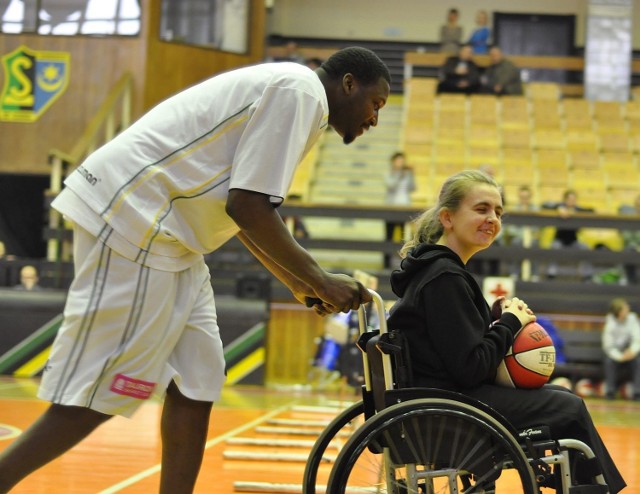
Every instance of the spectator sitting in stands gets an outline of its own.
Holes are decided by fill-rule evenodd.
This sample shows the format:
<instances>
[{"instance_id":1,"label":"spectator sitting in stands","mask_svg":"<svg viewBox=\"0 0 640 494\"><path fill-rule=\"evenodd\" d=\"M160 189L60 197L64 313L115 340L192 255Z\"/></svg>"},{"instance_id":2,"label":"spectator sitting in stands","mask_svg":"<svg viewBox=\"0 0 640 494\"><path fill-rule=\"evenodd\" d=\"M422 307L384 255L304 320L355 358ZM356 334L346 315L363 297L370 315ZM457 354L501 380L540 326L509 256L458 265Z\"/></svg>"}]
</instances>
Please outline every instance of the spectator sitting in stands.
<instances>
[{"instance_id":1,"label":"spectator sitting in stands","mask_svg":"<svg viewBox=\"0 0 640 494\"><path fill-rule=\"evenodd\" d=\"M484 10L480 10L476 13L476 17L475 19L477 27L472 33L468 41L468 42L472 47L475 54L487 54L488 50L488 43L490 35L490 30L488 26L488 13Z\"/></svg>"},{"instance_id":2,"label":"spectator sitting in stands","mask_svg":"<svg viewBox=\"0 0 640 494\"><path fill-rule=\"evenodd\" d=\"M505 244L521 247L537 247L538 243L539 229L535 227L507 224L504 228ZM531 189L528 185L524 184L518 188L518 202L508 208L510 211L533 212L539 211L539 207L532 202L533 193ZM512 262L510 269L510 275L520 277L521 275L521 262ZM531 270L534 277L537 277L536 271L532 266ZM529 239L524 239L528 231ZM507 218L504 222L508 222Z\"/></svg>"},{"instance_id":3,"label":"spectator sitting in stands","mask_svg":"<svg viewBox=\"0 0 640 494\"><path fill-rule=\"evenodd\" d=\"M299 53L297 43L293 41L286 42L285 49L286 53L282 60L283 61L289 61L304 64L306 63L304 56Z\"/></svg>"},{"instance_id":4,"label":"spectator sitting in stands","mask_svg":"<svg viewBox=\"0 0 640 494\"><path fill-rule=\"evenodd\" d=\"M614 400L617 390L617 382L620 366L630 362L633 382L633 400L640 400L640 323L636 314L630 311L629 304L623 298L616 298L611 301L609 311L606 317L602 337L602 346L605 354L604 363L605 385L605 398Z\"/></svg>"},{"instance_id":5,"label":"spectator sitting in stands","mask_svg":"<svg viewBox=\"0 0 640 494\"><path fill-rule=\"evenodd\" d=\"M386 204L394 206L407 206L411 205L411 195L416 189L415 177L413 167L407 163L405 152L395 152L390 159L390 170L385 174L386 196ZM404 240L404 223L386 222L386 240L393 241L399 242ZM392 256L385 253L385 267L390 267Z\"/></svg>"},{"instance_id":6,"label":"spectator sitting in stands","mask_svg":"<svg viewBox=\"0 0 640 494\"><path fill-rule=\"evenodd\" d=\"M529 185L523 184L518 189L518 202L508 208L512 211L531 212L535 212L539 211L539 207L532 202L533 193ZM523 227L511 225L506 228L505 237L509 237L510 243L515 243L522 246L523 234Z\"/></svg>"},{"instance_id":7,"label":"spectator sitting in stands","mask_svg":"<svg viewBox=\"0 0 640 494\"><path fill-rule=\"evenodd\" d=\"M451 93L464 93L469 94L478 92L480 85L480 72L478 67L472 59L473 55L473 48L469 45L465 45L460 48L458 55L449 57L443 66L440 70L439 78L438 91L440 93L446 92Z\"/></svg>"},{"instance_id":8,"label":"spectator sitting in stands","mask_svg":"<svg viewBox=\"0 0 640 494\"><path fill-rule=\"evenodd\" d=\"M491 64L486 70L482 77L483 91L490 94L501 95L523 95L523 89L520 71L511 61L504 58L502 51L498 46L492 46L489 51L489 55L491 60Z\"/></svg>"},{"instance_id":9,"label":"spectator sitting in stands","mask_svg":"<svg viewBox=\"0 0 640 494\"><path fill-rule=\"evenodd\" d=\"M13 286L14 290L27 291L39 291L43 288L38 284L39 280L37 269L31 265L26 265L21 268L20 273L20 284Z\"/></svg>"},{"instance_id":10,"label":"spectator sitting in stands","mask_svg":"<svg viewBox=\"0 0 640 494\"><path fill-rule=\"evenodd\" d=\"M544 208L557 210L561 218L568 218L577 213L594 213L593 209L579 206L577 203L577 192L572 189L567 189L563 194L563 202L553 205L546 204ZM574 228L565 228L557 227L555 237L551 245L551 249L570 248L575 248L583 250L589 250L588 246L578 240L578 229ZM579 272L583 280L590 280L593 274L593 268L591 263L583 261L579 263ZM558 267L557 263L550 263L547 274L549 278L555 278L558 273Z\"/></svg>"},{"instance_id":11,"label":"spectator sitting in stands","mask_svg":"<svg viewBox=\"0 0 640 494\"><path fill-rule=\"evenodd\" d=\"M305 65L307 64L307 61L303 55L299 53L297 43L294 41L289 41L281 47L284 49L282 55L278 56L270 56L266 57L265 62L292 62L299 63Z\"/></svg>"},{"instance_id":12,"label":"spectator sitting in stands","mask_svg":"<svg viewBox=\"0 0 640 494\"><path fill-rule=\"evenodd\" d=\"M640 230L625 230L620 232L624 243L624 249L631 251L640 252ZM629 215L640 216L640 194L635 198L634 205L622 205L618 210L619 214L624 215ZM632 264L623 265L627 283L631 284L635 284L638 282L636 265Z\"/></svg>"},{"instance_id":13,"label":"spectator sitting in stands","mask_svg":"<svg viewBox=\"0 0 640 494\"><path fill-rule=\"evenodd\" d=\"M405 154L402 152L395 152L391 157L391 167L389 171L385 176L385 181L387 193L386 200L387 204L394 205L402 205L406 206L411 204L411 193L416 189L414 172L412 166L407 163Z\"/></svg>"},{"instance_id":14,"label":"spectator sitting in stands","mask_svg":"<svg viewBox=\"0 0 640 494\"><path fill-rule=\"evenodd\" d=\"M441 45L440 49L442 52L455 53L459 50L462 38L462 27L458 25L459 13L458 9L452 8L448 10L446 24L442 25L440 31L440 39Z\"/></svg>"}]
</instances>

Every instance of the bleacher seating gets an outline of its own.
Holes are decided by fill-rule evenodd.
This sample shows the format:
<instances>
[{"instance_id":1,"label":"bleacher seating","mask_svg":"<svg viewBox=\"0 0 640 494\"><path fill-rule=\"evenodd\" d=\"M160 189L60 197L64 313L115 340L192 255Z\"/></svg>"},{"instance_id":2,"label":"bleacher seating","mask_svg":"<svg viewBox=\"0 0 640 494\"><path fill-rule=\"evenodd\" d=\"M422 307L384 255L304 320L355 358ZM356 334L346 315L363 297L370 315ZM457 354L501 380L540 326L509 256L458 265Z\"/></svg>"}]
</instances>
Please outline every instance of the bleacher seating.
<instances>
[{"instance_id":1,"label":"bleacher seating","mask_svg":"<svg viewBox=\"0 0 640 494\"><path fill-rule=\"evenodd\" d=\"M563 190L571 187L577 189L581 198L593 205L598 213L615 213L619 205L630 202L639 191L638 157L640 153L640 102L595 102L580 98L561 98L560 87L554 83L526 83L524 96L509 96L437 94L435 79L415 77L406 81L405 87L402 144L410 160L420 162L421 177L430 177L438 183L448 174L466 168L488 164L494 167L496 178L503 181L507 194L513 193L520 184L526 183L533 187L537 202L560 201Z\"/></svg>"},{"instance_id":2,"label":"bleacher seating","mask_svg":"<svg viewBox=\"0 0 640 494\"><path fill-rule=\"evenodd\" d=\"M551 82L538 87L527 85L525 96L459 95L437 95L437 80L428 76L405 80L404 96L393 95L382 113L379 126L366 138L346 147L335 133L329 132L322 143L311 152L296 174L291 193L304 201L319 204L338 204L384 205L383 175L388 170L390 153L403 149L415 171L417 189L413 195L413 206L420 208L432 205L443 179L460 170L490 165L503 186L507 205L516 199L518 187L527 183L534 191L534 200L539 204L558 202L567 188L577 188L581 203L601 214L615 213L620 205L632 203L640 190L640 102L604 103L571 98L559 99L560 90ZM382 222L341 221L325 222L309 219L307 226L315 237L327 232L345 237L380 239L385 236Z\"/></svg>"}]
</instances>

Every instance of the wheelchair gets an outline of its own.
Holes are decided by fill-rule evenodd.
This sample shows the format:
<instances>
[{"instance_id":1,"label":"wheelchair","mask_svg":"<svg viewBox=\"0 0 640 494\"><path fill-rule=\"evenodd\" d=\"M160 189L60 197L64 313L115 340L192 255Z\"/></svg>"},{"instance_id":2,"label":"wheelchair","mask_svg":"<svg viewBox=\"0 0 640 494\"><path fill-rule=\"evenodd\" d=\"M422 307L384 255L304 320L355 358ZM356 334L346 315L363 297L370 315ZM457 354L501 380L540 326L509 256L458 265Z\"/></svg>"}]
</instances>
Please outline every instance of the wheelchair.
<instances>
[{"instance_id":1,"label":"wheelchair","mask_svg":"<svg viewBox=\"0 0 640 494\"><path fill-rule=\"evenodd\" d=\"M380 330L368 330L364 307L358 311L360 333L358 345L363 355L364 384L362 388L363 398L334 418L318 438L311 451L303 477L303 494L325 492L329 494L358 493L428 494L445 493L470 493L540 494L542 488L553 484L558 494L592 494L609 492L602 475L595 472L593 485L583 486L573 485L570 456L580 456L587 460L595 458L593 451L583 442L571 439L552 440L544 426L518 431L503 417L484 403L459 393L437 389L413 387L408 351L401 334L387 329L383 299L370 289L380 322ZM331 468L327 466L325 451L340 433L357 422L361 423L343 445ZM319 476L328 477L325 488L317 485Z\"/></svg>"}]
</instances>

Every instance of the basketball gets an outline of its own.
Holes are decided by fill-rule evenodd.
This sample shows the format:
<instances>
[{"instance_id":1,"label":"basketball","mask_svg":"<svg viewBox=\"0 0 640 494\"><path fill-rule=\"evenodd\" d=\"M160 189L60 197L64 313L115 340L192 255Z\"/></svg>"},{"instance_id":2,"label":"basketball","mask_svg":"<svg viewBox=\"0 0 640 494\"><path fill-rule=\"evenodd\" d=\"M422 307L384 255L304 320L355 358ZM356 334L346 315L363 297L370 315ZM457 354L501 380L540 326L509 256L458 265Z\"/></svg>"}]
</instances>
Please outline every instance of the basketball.
<instances>
[{"instance_id":1,"label":"basketball","mask_svg":"<svg viewBox=\"0 0 640 494\"><path fill-rule=\"evenodd\" d=\"M545 329L535 322L528 324L515 335L513 344L498 368L496 379L496 383L507 387L531 389L539 388L548 382L555 366L555 349L552 341Z\"/></svg>"}]
</instances>

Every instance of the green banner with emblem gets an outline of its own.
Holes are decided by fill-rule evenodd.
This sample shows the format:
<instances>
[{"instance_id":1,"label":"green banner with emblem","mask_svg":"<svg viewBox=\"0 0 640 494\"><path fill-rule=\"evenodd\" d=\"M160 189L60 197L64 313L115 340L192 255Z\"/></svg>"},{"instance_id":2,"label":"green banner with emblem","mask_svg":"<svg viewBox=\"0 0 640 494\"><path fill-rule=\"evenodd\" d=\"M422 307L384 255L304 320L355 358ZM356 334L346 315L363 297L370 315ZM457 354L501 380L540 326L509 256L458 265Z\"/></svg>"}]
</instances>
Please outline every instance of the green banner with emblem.
<instances>
[{"instance_id":1,"label":"green banner with emblem","mask_svg":"<svg viewBox=\"0 0 640 494\"><path fill-rule=\"evenodd\" d=\"M34 122L62 95L68 86L70 66L70 54L66 52L40 51L33 50L23 45L12 52L2 57L2 63L4 70L4 83L0 99L0 120L12 122Z\"/></svg>"}]
</instances>

